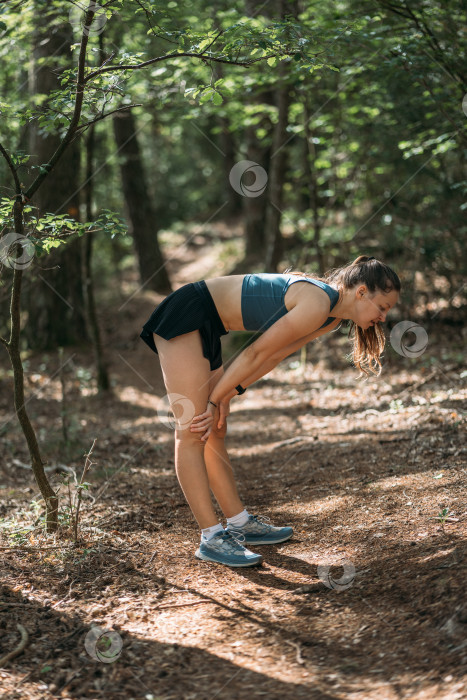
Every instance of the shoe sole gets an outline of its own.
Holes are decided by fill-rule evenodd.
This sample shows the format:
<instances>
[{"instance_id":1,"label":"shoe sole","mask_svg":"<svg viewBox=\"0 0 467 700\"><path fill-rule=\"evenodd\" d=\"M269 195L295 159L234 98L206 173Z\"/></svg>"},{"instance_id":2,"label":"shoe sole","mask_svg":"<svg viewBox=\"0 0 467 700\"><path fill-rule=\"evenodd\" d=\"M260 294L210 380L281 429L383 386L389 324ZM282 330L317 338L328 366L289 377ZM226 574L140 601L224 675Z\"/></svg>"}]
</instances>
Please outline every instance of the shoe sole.
<instances>
[{"instance_id":1,"label":"shoe sole","mask_svg":"<svg viewBox=\"0 0 467 700\"><path fill-rule=\"evenodd\" d=\"M276 539L272 541L270 540L251 540L247 539L246 538L244 542L241 543L245 546L254 545L274 544L278 544L286 541L290 539L293 535L293 533L287 536L286 536L281 539Z\"/></svg>"},{"instance_id":2,"label":"shoe sole","mask_svg":"<svg viewBox=\"0 0 467 700\"><path fill-rule=\"evenodd\" d=\"M262 557L255 561L244 563L230 563L218 560L215 559L201 553L198 548L195 553L195 557L201 560L220 564L231 567L240 568L248 567L253 566L257 566L262 564Z\"/></svg>"}]
</instances>

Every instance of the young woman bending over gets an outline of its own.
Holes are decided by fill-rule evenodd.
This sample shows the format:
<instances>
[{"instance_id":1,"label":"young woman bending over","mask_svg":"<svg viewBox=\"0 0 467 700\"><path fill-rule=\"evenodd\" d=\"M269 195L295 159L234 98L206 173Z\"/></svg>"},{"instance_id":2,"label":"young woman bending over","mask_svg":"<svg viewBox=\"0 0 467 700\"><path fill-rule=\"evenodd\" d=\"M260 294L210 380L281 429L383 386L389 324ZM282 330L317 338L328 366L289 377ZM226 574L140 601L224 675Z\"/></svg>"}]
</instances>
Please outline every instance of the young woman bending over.
<instances>
[{"instance_id":1,"label":"young woman bending over","mask_svg":"<svg viewBox=\"0 0 467 700\"><path fill-rule=\"evenodd\" d=\"M352 263L328 273L323 279L299 274L251 274L220 277L185 285L168 296L156 309L143 327L142 338L159 356L167 393L176 414L176 401L182 394L193 408L189 421L175 418L175 463L178 480L201 531L201 543L195 554L197 558L236 567L261 564L262 556L249 550L250 545L276 544L288 540L293 534L292 527L275 527L259 517L248 513L240 499L224 441L230 401L288 356L312 340L335 329L344 320L350 320L353 337L353 362L362 372L379 374L381 370L380 356L385 346L385 336L380 324L398 301L401 287L399 278L391 268L373 257L360 256ZM261 335L237 356L224 373L222 365L220 337L232 330L262 331ZM211 498L211 490L227 520L226 528L218 521Z\"/></svg>"}]
</instances>

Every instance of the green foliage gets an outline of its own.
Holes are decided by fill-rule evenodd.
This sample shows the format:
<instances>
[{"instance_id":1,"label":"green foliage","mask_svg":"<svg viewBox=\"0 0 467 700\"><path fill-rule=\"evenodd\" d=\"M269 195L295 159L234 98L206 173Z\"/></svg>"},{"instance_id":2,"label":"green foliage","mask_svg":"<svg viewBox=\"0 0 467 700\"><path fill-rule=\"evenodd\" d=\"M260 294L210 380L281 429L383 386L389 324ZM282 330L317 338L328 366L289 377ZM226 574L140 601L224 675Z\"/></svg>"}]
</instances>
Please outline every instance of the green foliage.
<instances>
[{"instance_id":1,"label":"green foliage","mask_svg":"<svg viewBox=\"0 0 467 700\"><path fill-rule=\"evenodd\" d=\"M378 247L394 260L406 251L408 263L446 277L454 291L460 276L465 273L465 215L467 188L462 154L465 148L465 116L460 105L467 88L463 82L465 9L453 0L416 1L402 4L351 0L336 4L305 3L296 16L276 17L273 6L261 5L248 17L245 2L217 2L215 10L205 2L180 0L163 4L142 0L106 3L106 22L102 32L90 31L87 56L85 100L78 127L83 135L87 124L127 104L137 103L138 132L156 210L158 227L183 226L187 220L205 220L223 204L229 184L225 164L225 138L231 139L237 161L247 157L247 142L253 135L268 164L277 112L274 96L277 86L286 82L290 95L283 226L292 230L299 247L289 258L306 266L317 257L316 239L331 261L368 247ZM47 95L30 95L25 88L31 68L31 40L37 7L54 27L67 22L71 4L60 0L50 3L29 1L21 4L22 24L7 6L1 8L0 58L7 68L0 92L1 134L24 185L47 171L48 163L37 163L21 141L26 125L36 123L44 133L66 134L74 110L80 27L73 22L73 67L57 62L57 57L43 60L42 66L51 65L60 74L60 88ZM95 180L95 205L122 212L114 150L109 128L97 121L100 173ZM88 224L74 225L67 218L44 221L42 229L30 221L28 232L41 252L61 244L72 234L83 235ZM108 217L93 227L113 235L123 227ZM3 159L0 163L0 183L11 190L11 178ZM111 71L96 73L103 60L101 50ZM153 63L134 71L132 67L153 59ZM104 236L97 243L105 250ZM3 218L12 226L10 213Z\"/></svg>"},{"instance_id":2,"label":"green foliage","mask_svg":"<svg viewBox=\"0 0 467 700\"><path fill-rule=\"evenodd\" d=\"M24 206L25 223L25 229L24 233L34 245L37 256L49 253L52 249L57 248L67 242L72 235L78 237L91 233L101 232L112 238L118 235L124 235L127 231L127 226L120 214L107 210L102 210L97 218L91 222L80 222L66 214L60 215L48 213L38 218L35 207L28 205ZM13 229L13 218L11 201L5 197L0 202L0 229Z\"/></svg>"}]
</instances>

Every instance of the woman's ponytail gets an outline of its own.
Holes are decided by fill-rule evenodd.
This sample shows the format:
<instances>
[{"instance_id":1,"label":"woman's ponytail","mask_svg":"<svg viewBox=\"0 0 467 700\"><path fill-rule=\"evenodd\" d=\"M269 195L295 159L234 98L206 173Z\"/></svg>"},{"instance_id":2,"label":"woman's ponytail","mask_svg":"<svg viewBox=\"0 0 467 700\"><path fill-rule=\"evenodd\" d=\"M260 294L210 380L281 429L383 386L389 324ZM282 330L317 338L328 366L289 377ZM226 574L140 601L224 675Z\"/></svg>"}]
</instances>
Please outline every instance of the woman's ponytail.
<instances>
[{"instance_id":1,"label":"woman's ponytail","mask_svg":"<svg viewBox=\"0 0 467 700\"><path fill-rule=\"evenodd\" d=\"M372 260L376 260L374 256L371 256L361 255L350 265L354 265L366 263Z\"/></svg>"}]
</instances>

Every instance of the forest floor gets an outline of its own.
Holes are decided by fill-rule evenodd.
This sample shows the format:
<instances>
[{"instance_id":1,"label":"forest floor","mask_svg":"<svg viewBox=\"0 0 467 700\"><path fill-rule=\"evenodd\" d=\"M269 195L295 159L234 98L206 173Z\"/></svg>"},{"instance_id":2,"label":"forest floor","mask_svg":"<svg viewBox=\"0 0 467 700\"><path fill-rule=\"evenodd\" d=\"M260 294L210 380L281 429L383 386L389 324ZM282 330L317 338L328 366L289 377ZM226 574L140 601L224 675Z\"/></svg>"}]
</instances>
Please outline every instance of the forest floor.
<instances>
[{"instance_id":1,"label":"forest floor","mask_svg":"<svg viewBox=\"0 0 467 700\"><path fill-rule=\"evenodd\" d=\"M127 280L120 299L109 301L102 315L113 387L112 396L99 397L94 389L92 352L85 346L29 356L26 363L27 404L54 486L64 481L63 465L74 470L79 481L86 454L96 439L81 508L78 545L71 542L70 499L76 498L76 485L61 485L61 525L59 535L44 535L42 505L28 466L28 453L12 410L12 378L7 370L0 375L0 527L1 533L0 657L15 649L20 639L19 623L29 635L24 650L0 669L0 696L10 699L90 698L164 700L304 699L453 699L467 697L467 606L465 593L467 517L466 402L463 332L436 319L428 326L429 346L417 360L402 357L386 346L382 376L363 381L345 358L351 347L342 331L328 335L309 346L307 364L292 356L233 402L227 443L243 500L250 512L270 517L275 524L294 526L294 537L282 545L250 548L264 554L261 568L231 569L194 558L200 535L179 488L173 465L173 432L164 417L164 389L157 359L138 338L140 328L160 299L154 292L134 292L134 280ZM201 239L199 244L174 253L171 269L175 285L226 271L216 247Z\"/></svg>"}]
</instances>

